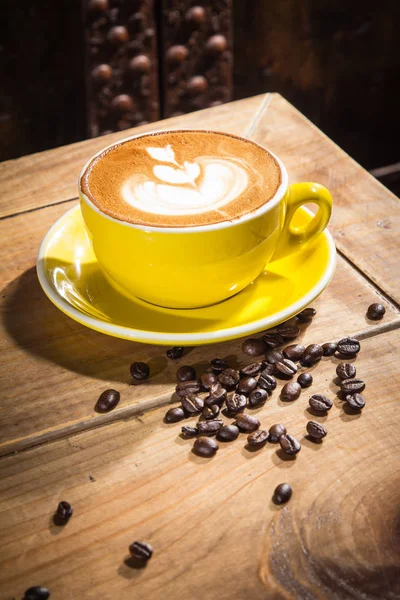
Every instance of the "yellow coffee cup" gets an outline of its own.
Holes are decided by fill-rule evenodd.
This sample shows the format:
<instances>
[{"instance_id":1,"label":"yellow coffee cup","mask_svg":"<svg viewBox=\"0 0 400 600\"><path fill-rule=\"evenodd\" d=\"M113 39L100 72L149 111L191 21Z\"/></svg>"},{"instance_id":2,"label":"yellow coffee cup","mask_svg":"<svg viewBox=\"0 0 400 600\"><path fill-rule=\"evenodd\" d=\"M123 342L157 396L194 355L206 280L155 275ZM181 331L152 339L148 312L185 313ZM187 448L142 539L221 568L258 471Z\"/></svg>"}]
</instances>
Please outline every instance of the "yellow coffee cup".
<instances>
[{"instance_id":1,"label":"yellow coffee cup","mask_svg":"<svg viewBox=\"0 0 400 600\"><path fill-rule=\"evenodd\" d=\"M138 225L115 219L99 210L82 190L82 176L91 163L104 149L89 160L82 170L79 181L79 190L83 219L90 235L97 260L110 282L122 292L160 306L172 308L193 308L210 305L221 301L239 292L258 277L272 257L281 258L312 243L328 224L332 207L332 199L328 190L320 184L307 182L289 185L287 172L282 162L275 156L281 171L281 183L274 197L257 209L234 220L208 225L184 227L161 227ZM316 214L304 228L294 228L291 224L292 218L297 209L305 203L315 203L318 207ZM118 144L142 136L138 135L122 140ZM240 139L249 147L245 139L235 136Z\"/></svg>"}]
</instances>

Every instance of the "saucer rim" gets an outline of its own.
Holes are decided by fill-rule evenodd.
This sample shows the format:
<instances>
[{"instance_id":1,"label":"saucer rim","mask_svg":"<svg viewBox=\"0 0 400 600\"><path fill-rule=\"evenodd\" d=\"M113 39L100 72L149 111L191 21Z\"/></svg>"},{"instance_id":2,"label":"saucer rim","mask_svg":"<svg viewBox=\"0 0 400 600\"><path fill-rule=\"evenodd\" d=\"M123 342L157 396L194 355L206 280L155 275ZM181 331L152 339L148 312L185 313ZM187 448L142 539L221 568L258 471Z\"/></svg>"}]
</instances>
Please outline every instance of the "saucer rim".
<instances>
[{"instance_id":1,"label":"saucer rim","mask_svg":"<svg viewBox=\"0 0 400 600\"><path fill-rule=\"evenodd\" d=\"M193 333L177 333L145 331L105 322L85 314L77 309L58 294L48 280L44 266L48 247L53 238L54 232L60 228L61 223L69 218L74 211L80 212L80 207L78 203L61 216L48 230L40 246L37 258L36 267L39 282L45 294L56 307L69 317L83 325L102 333L115 337L143 343L157 344L166 346L177 345L201 345L220 342L238 338L271 328L297 314L319 296L331 280L335 271L337 259L336 248L332 236L326 228L322 233L328 243L329 256L322 276L310 290L296 302L282 310L268 317L237 326L209 332ZM303 206L302 210L313 216L313 212Z\"/></svg>"}]
</instances>

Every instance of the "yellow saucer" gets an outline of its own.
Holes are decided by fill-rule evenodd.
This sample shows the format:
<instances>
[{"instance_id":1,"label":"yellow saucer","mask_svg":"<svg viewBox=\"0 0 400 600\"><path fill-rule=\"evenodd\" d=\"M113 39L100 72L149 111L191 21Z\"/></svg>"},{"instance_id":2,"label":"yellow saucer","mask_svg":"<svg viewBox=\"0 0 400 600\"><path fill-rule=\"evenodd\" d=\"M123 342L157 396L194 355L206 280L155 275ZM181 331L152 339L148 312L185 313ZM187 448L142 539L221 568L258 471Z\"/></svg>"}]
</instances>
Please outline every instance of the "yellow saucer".
<instances>
[{"instance_id":1,"label":"yellow saucer","mask_svg":"<svg viewBox=\"0 0 400 600\"><path fill-rule=\"evenodd\" d=\"M37 271L40 284L48 297L61 311L82 324L105 334L136 341L166 345L197 345L217 342L248 335L274 326L298 313L318 296L328 284L333 275L336 262L336 251L331 235L326 231L311 245L288 257L270 263L265 271L251 285L235 296L216 305L197 309L168 309L155 306L136 298L119 293L108 281L99 267L81 216L80 207L76 206L70 210L50 228L40 247L37 264ZM303 207L294 216L293 225L302 225L311 219L311 213Z\"/></svg>"}]
</instances>

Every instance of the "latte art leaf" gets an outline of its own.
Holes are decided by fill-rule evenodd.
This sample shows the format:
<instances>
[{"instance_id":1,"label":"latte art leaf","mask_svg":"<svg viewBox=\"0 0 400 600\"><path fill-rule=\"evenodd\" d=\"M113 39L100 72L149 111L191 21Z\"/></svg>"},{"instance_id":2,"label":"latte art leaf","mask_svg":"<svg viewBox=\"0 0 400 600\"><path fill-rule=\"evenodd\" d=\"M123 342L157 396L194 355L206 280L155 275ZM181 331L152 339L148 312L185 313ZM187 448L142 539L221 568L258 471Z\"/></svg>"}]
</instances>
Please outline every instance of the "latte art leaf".
<instances>
[{"instance_id":1,"label":"latte art leaf","mask_svg":"<svg viewBox=\"0 0 400 600\"><path fill-rule=\"evenodd\" d=\"M162 165L158 165L153 168L153 172L156 177L160 180L166 183L173 184L187 184L194 183L194 178L200 174L200 168L197 164L193 164L194 170L192 169L185 170L168 166ZM194 172L195 177L190 176Z\"/></svg>"},{"instance_id":2,"label":"latte art leaf","mask_svg":"<svg viewBox=\"0 0 400 600\"><path fill-rule=\"evenodd\" d=\"M176 163L175 158L175 154L170 144L168 144L165 148L151 147L147 148L147 151L150 156L156 160L163 162L167 162Z\"/></svg>"}]
</instances>

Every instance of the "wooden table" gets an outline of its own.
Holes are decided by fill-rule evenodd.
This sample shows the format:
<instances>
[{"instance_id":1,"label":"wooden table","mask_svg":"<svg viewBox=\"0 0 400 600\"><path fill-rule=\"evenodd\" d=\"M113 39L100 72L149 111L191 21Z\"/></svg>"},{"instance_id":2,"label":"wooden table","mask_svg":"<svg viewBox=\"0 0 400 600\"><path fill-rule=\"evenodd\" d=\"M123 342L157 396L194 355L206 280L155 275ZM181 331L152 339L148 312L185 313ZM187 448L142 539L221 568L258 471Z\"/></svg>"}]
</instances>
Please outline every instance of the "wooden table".
<instances>
[{"instance_id":1,"label":"wooden table","mask_svg":"<svg viewBox=\"0 0 400 600\"><path fill-rule=\"evenodd\" d=\"M267 94L165 121L161 127L201 127L241 134L268 146L284 160L292 181L315 180L328 186L335 200L331 227L340 254L334 279L315 305L319 312L311 325L301 331L303 343L331 341L351 334L363 341L357 364L358 375L367 381L367 405L362 414L347 414L337 398L334 378L337 359L324 359L313 370L313 392L325 393L336 399L328 416L316 419L326 424L329 436L318 446L304 438L309 393L305 391L297 402L283 405L276 393L257 413L264 427L280 421L302 441L302 451L295 460L283 460L272 443L255 453L245 449L245 436L222 446L214 459L202 459L191 454L192 441L179 437L181 424L163 424L164 406L170 402L178 364L203 364L215 356L230 356L233 361L250 362L241 352L241 340L191 350L178 362L167 359L164 348L133 343L104 336L75 323L52 306L39 287L34 264L39 243L51 224L77 202L76 180L81 166L95 151L131 132L114 134L0 164L0 239L2 291L0 454L0 599L21 598L25 589L36 584L48 586L54 599L188 598L206 600L279 598L400 599L400 434L399 311L400 293L399 264L400 202L280 96ZM134 569L125 563L129 544L136 539L151 542L155 554L145 569ZM110 386L121 391L121 404L109 414L99 415L92 410L99 393ZM132 385L128 366L135 360L153 361L153 376L144 385ZM60 500L72 502L75 513L65 528L56 527L51 520L55 508ZM270 501L276 484L288 480L294 489L292 501L279 508ZM369 322L364 313L371 302L383 302L387 311L383 321ZM135 132L159 129L159 123L139 127Z\"/></svg>"}]
</instances>

